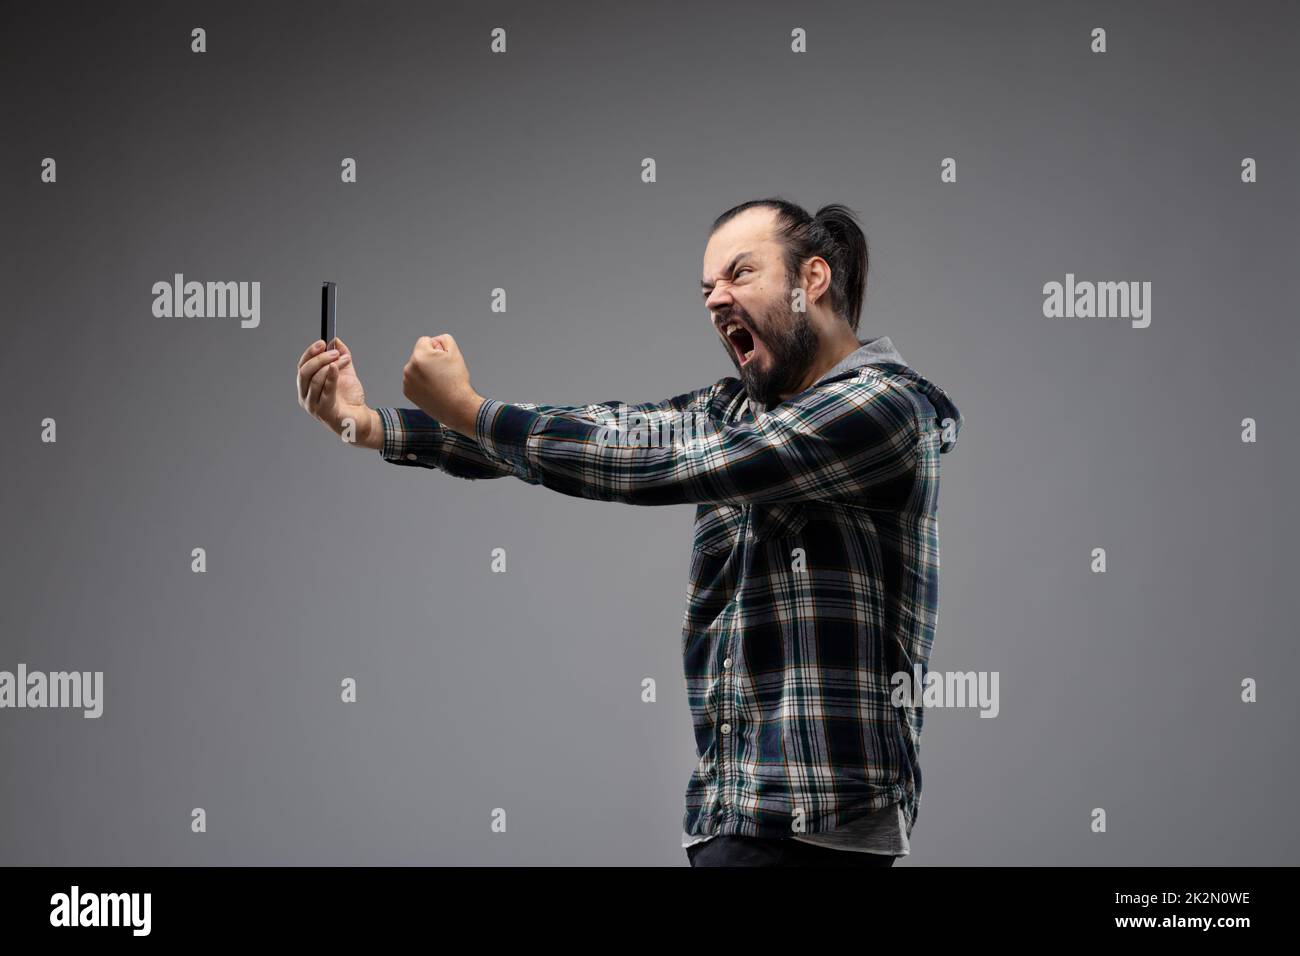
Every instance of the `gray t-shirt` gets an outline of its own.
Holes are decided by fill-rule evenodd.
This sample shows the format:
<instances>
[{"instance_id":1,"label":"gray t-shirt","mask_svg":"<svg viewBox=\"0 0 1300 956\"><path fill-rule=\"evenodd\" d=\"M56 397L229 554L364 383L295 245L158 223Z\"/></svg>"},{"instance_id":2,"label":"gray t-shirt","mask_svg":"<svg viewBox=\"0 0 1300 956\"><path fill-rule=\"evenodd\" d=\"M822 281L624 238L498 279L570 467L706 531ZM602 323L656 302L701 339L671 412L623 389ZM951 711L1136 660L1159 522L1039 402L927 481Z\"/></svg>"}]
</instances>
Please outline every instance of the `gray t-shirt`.
<instances>
[{"instance_id":1,"label":"gray t-shirt","mask_svg":"<svg viewBox=\"0 0 1300 956\"><path fill-rule=\"evenodd\" d=\"M876 853L894 856L905 856L911 852L901 808L895 804L867 814L833 830L816 834L796 835L791 838L804 842L839 850ZM703 834L695 835L683 833L682 848L711 839L713 835Z\"/></svg>"}]
</instances>

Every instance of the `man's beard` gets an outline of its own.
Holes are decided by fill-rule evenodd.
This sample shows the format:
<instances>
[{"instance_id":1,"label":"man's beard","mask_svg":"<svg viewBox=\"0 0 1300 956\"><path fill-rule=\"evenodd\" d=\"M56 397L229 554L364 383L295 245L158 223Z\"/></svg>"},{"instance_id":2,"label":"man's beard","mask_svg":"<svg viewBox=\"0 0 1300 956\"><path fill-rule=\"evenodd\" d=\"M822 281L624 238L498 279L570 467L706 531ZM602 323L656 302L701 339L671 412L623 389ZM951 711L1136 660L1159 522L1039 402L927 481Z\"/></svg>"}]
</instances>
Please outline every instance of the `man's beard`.
<instances>
[{"instance_id":1,"label":"man's beard","mask_svg":"<svg viewBox=\"0 0 1300 956\"><path fill-rule=\"evenodd\" d=\"M796 312L789 305L788 289L786 295L778 299L761 319L745 314L745 318L766 348L770 361L770 367L761 371L753 358L742 367L730 342L722 342L751 401L761 403L767 410L782 402L781 393L794 393L800 386L819 350L820 340L806 312Z\"/></svg>"}]
</instances>

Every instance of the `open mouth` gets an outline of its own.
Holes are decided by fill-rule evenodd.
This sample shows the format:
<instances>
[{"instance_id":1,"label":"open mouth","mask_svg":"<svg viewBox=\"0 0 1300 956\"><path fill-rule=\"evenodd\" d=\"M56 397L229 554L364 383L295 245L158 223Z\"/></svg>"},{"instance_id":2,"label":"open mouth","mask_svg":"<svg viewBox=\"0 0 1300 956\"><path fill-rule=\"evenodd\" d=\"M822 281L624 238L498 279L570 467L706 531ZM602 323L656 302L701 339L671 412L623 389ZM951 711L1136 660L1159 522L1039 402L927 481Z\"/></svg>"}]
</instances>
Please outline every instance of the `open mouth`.
<instances>
[{"instance_id":1,"label":"open mouth","mask_svg":"<svg viewBox=\"0 0 1300 956\"><path fill-rule=\"evenodd\" d=\"M756 346L752 334L743 326L736 324L727 334L727 339L735 351L739 363L742 367L753 358Z\"/></svg>"}]
</instances>

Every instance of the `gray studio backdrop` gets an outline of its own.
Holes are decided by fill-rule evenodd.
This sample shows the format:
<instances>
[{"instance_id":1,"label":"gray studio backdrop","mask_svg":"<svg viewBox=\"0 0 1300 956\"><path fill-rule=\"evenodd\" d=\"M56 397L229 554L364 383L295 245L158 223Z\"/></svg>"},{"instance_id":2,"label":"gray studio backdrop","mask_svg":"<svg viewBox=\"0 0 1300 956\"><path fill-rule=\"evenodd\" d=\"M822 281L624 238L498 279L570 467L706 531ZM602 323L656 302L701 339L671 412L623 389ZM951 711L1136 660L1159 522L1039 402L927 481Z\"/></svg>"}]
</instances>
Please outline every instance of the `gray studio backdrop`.
<instances>
[{"instance_id":1,"label":"gray studio backdrop","mask_svg":"<svg viewBox=\"0 0 1300 956\"><path fill-rule=\"evenodd\" d=\"M923 796L907 864L1295 864L1297 334L1297 7L1284 3L741 4L6 4L3 8L3 376L6 410L0 669L104 671L103 717L66 710L0 709L0 862L15 864L687 864L679 843L684 789L695 758L679 653L693 508L639 508L573 499L511 479L470 483L344 446L295 404L293 366L316 332L320 281L340 283L340 325L373 405L403 405L401 370L418 335L453 333L480 394L512 402L656 401L732 374L697 294L707 225L742 200L778 193L810 207L842 201L860 212L873 254L861 334L890 336L908 362L948 390L967 420L955 453L943 458L941 603L932 669L1000 674L999 716L968 709L928 710L922 742ZM1151 322L1043 316L1043 284L1078 280L1151 282ZM185 280L260 282L260 320L154 317L152 285ZM507 549L507 573L491 573L491 549ZM1107 53L1090 52L1093 27L1107 29ZM339 181L343 158L357 159L358 182ZM507 53L489 51L493 28L506 28ZM192 28L206 29L207 53L190 52ZM339 700L343 678L357 679L357 703ZM1241 182L1243 158L1257 161L1258 183ZM507 313L489 309L495 287L507 289ZM1258 681L1258 702L1241 701L1243 679ZM1107 573L1091 571L1093 548L1106 549ZM643 158L656 159L657 182L641 182ZM1106 809L1107 832L1091 832L1093 808ZM57 160L57 182L40 181L44 158ZM807 54L789 50L796 28L807 31ZM207 832L191 832L193 808L205 808Z\"/></svg>"}]
</instances>

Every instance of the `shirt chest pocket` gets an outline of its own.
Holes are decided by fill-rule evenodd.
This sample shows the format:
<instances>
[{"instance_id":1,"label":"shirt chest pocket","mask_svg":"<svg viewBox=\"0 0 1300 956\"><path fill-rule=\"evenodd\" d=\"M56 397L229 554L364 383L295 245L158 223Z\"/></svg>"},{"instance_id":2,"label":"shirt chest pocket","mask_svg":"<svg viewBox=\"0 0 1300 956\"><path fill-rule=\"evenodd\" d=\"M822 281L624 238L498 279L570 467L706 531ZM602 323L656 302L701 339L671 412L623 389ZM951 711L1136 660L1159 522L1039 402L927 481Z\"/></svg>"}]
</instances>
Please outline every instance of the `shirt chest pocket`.
<instances>
[{"instance_id":1,"label":"shirt chest pocket","mask_svg":"<svg viewBox=\"0 0 1300 956\"><path fill-rule=\"evenodd\" d=\"M808 522L809 518L805 504L800 501L775 504L755 504L751 506L751 533L754 540L760 542L773 542L798 534Z\"/></svg>"},{"instance_id":2,"label":"shirt chest pocket","mask_svg":"<svg viewBox=\"0 0 1300 956\"><path fill-rule=\"evenodd\" d=\"M735 549L745 517L745 508L733 505L701 505L697 510L693 546L695 550L713 556L726 555ZM807 524L808 515L803 502L777 504L754 504L748 506L749 536L756 542L776 541L797 534Z\"/></svg>"}]
</instances>

